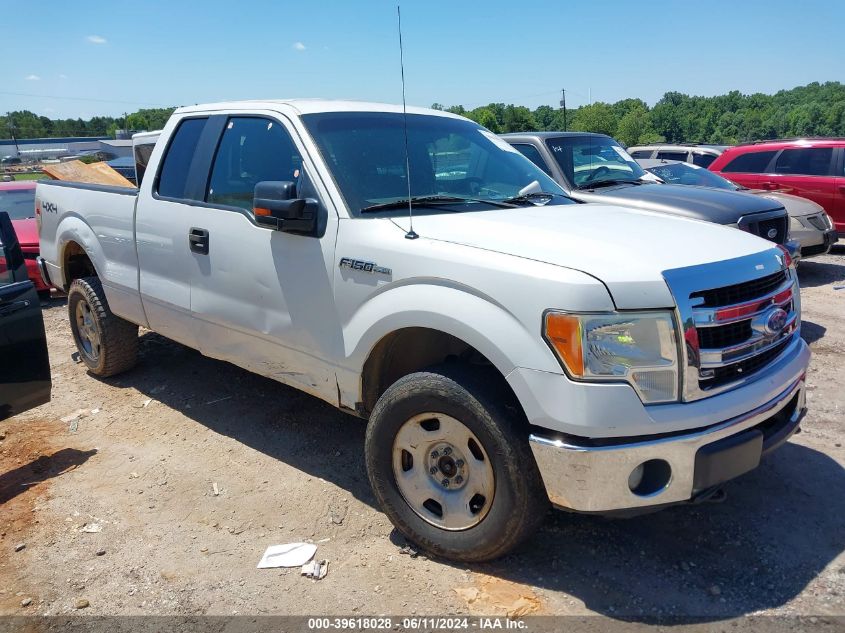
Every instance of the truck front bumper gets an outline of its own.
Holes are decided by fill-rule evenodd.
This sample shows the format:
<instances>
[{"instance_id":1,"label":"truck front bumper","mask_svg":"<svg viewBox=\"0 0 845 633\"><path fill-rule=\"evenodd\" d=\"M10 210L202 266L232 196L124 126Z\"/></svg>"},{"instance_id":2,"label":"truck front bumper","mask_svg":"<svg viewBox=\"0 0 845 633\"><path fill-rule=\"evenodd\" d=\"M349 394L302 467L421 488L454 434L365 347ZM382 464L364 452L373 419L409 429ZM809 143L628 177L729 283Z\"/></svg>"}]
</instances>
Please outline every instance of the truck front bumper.
<instances>
[{"instance_id":1,"label":"truck front bumper","mask_svg":"<svg viewBox=\"0 0 845 633\"><path fill-rule=\"evenodd\" d=\"M774 398L746 413L701 429L642 437L590 440L561 435L530 435L530 444L551 502L559 507L586 512L607 512L682 502L756 467L762 455L783 443L796 431L805 412L805 382L803 374Z\"/></svg>"}]
</instances>

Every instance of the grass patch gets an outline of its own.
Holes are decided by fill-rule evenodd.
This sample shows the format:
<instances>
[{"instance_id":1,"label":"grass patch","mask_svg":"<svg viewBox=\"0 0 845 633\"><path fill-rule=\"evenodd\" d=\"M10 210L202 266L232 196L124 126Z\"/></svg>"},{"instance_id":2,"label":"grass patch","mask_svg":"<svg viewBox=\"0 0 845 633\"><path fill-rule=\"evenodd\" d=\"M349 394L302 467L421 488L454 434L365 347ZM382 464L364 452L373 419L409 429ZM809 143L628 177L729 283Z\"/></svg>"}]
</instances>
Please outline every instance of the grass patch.
<instances>
[{"instance_id":1,"label":"grass patch","mask_svg":"<svg viewBox=\"0 0 845 633\"><path fill-rule=\"evenodd\" d=\"M13 174L14 179L17 181L33 180L37 180L47 178L46 174L40 173L19 173L17 174Z\"/></svg>"}]
</instances>

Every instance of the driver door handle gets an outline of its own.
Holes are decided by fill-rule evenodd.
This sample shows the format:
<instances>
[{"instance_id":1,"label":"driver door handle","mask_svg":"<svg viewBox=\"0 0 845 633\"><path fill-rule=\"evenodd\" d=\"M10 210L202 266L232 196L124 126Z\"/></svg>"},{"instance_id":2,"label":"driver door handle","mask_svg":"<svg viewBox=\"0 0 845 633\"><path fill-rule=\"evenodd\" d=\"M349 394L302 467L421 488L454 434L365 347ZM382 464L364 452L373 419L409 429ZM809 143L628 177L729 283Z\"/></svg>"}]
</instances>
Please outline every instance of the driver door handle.
<instances>
[{"instance_id":1,"label":"driver door handle","mask_svg":"<svg viewBox=\"0 0 845 633\"><path fill-rule=\"evenodd\" d=\"M190 250L197 253L207 255L209 251L209 232L205 229L195 227L191 227L188 235Z\"/></svg>"},{"instance_id":2,"label":"driver door handle","mask_svg":"<svg viewBox=\"0 0 845 633\"><path fill-rule=\"evenodd\" d=\"M6 316L13 313L25 308L30 305L30 301L26 300L20 300L5 304L0 304L0 316Z\"/></svg>"}]
</instances>

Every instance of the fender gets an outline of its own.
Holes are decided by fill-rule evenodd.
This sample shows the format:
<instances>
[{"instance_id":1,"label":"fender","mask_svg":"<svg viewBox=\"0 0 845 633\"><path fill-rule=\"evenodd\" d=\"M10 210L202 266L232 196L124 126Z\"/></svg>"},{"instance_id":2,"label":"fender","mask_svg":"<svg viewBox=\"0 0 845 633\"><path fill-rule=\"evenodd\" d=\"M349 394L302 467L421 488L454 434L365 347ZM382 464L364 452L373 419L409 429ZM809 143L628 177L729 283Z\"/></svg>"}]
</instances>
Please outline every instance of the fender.
<instances>
[{"instance_id":1,"label":"fender","mask_svg":"<svg viewBox=\"0 0 845 633\"><path fill-rule=\"evenodd\" d=\"M562 374L562 369L540 336L538 316L537 331L530 331L508 310L488 297L477 294L448 280L428 279L424 281L393 286L364 303L343 329L346 358L338 372L338 383L342 404L351 408L360 399L361 377L364 364L371 351L384 336L403 328L420 327L437 330L458 338L480 352L506 377L517 365ZM402 311L396 311L396 306L402 306Z\"/></svg>"},{"instance_id":2,"label":"fender","mask_svg":"<svg viewBox=\"0 0 845 633\"><path fill-rule=\"evenodd\" d=\"M109 261L99 237L78 212L68 211L61 219L56 229L56 265L61 269L61 279L66 289L69 285L68 272L65 268L65 259L66 251L70 243L74 242L84 249L102 283L110 309L114 314L144 327L148 327L137 290L137 266L122 266L118 260ZM132 245L130 234L128 243L122 246Z\"/></svg>"}]
</instances>

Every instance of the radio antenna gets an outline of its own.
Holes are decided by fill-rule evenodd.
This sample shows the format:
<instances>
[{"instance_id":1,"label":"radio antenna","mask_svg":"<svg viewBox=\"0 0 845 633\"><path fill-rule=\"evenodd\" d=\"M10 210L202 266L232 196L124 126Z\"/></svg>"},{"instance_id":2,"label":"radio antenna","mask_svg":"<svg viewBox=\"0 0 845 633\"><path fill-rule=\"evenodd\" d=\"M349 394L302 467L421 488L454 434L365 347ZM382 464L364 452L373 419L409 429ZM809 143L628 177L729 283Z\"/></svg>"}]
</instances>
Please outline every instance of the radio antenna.
<instances>
[{"instance_id":1,"label":"radio antenna","mask_svg":"<svg viewBox=\"0 0 845 633\"><path fill-rule=\"evenodd\" d=\"M398 29L399 37L400 65L402 88L403 121L406 167L406 175L408 186L409 229L405 236L406 239L416 239L420 236L413 230L413 220L410 167L408 137L407 118L405 88L404 67L400 5L397 4Z\"/></svg>"}]
</instances>

